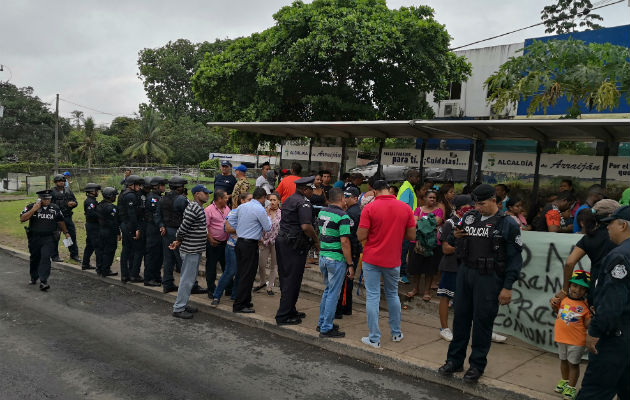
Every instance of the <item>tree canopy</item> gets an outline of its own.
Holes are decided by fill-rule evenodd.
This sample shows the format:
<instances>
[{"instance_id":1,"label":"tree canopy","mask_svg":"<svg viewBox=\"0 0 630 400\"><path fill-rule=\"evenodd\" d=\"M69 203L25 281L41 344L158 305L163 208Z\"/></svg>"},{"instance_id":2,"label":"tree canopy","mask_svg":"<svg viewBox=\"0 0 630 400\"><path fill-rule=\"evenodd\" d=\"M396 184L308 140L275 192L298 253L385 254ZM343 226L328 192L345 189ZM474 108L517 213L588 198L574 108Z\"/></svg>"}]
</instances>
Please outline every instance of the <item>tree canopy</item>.
<instances>
[{"instance_id":1,"label":"tree canopy","mask_svg":"<svg viewBox=\"0 0 630 400\"><path fill-rule=\"evenodd\" d=\"M472 69L463 57L458 57L448 50L450 38L445 28L434 19L433 10L425 6L388 10L385 0L315 0L310 5L299 1L282 8L274 15L275 25L260 33L236 40L218 54L207 53L192 79L192 87L199 103L207 109L214 120L306 121L311 120L363 120L417 118L431 118L433 114L425 99L425 93L433 92L436 100L446 98L450 82L464 81Z\"/></svg>"},{"instance_id":2,"label":"tree canopy","mask_svg":"<svg viewBox=\"0 0 630 400\"><path fill-rule=\"evenodd\" d=\"M541 18L546 27L545 32L549 33L564 34L562 33L574 32L576 28L601 29L602 26L593 21L603 21L603 18L599 15L591 12L593 6L590 0L556 0L556 3L544 7L541 13Z\"/></svg>"},{"instance_id":3,"label":"tree canopy","mask_svg":"<svg viewBox=\"0 0 630 400\"><path fill-rule=\"evenodd\" d=\"M535 41L525 49L522 56L511 58L486 80L485 85L488 89L488 102L496 113L500 113L509 105L516 105L518 101L525 101L531 98L527 112L529 116L541 109L545 111L562 97L566 97L571 103L566 116L574 118L581 114L579 104L583 103L590 109L594 108L600 111L607 109L611 110L618 105L622 94L626 94L626 100L630 101L628 94L630 86L630 49L608 43L603 44L595 43L586 44L581 40L569 39L565 40Z\"/></svg>"}]
</instances>

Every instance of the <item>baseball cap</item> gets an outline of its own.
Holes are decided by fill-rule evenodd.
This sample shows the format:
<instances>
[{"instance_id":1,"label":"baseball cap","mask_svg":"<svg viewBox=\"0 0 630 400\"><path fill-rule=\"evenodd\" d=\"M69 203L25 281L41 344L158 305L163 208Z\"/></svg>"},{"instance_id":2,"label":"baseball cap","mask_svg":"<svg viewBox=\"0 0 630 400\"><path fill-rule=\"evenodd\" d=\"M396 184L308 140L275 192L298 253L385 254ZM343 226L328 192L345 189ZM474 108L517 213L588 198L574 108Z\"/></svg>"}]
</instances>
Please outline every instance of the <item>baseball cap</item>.
<instances>
[{"instance_id":1,"label":"baseball cap","mask_svg":"<svg viewBox=\"0 0 630 400\"><path fill-rule=\"evenodd\" d=\"M590 273L586 271L582 270L578 270L574 271L570 280L569 281L570 283L574 283L581 286L588 288L590 288Z\"/></svg>"},{"instance_id":2,"label":"baseball cap","mask_svg":"<svg viewBox=\"0 0 630 400\"><path fill-rule=\"evenodd\" d=\"M230 167L233 165L229 162L230 161L225 160L221 161L221 166L230 166Z\"/></svg>"},{"instance_id":3,"label":"baseball cap","mask_svg":"<svg viewBox=\"0 0 630 400\"><path fill-rule=\"evenodd\" d=\"M618 219L622 219L628 221L630 221L630 206L622 206L614 211L610 217L602 219L601 221L604 222L609 222Z\"/></svg>"},{"instance_id":4,"label":"baseball cap","mask_svg":"<svg viewBox=\"0 0 630 400\"><path fill-rule=\"evenodd\" d=\"M241 164L234 168L234 170L243 172L247 172L247 167Z\"/></svg>"},{"instance_id":5,"label":"baseball cap","mask_svg":"<svg viewBox=\"0 0 630 400\"><path fill-rule=\"evenodd\" d=\"M347 197L358 197L360 194L359 190L355 187L350 186L344 190L344 196Z\"/></svg>"},{"instance_id":6,"label":"baseball cap","mask_svg":"<svg viewBox=\"0 0 630 400\"><path fill-rule=\"evenodd\" d=\"M203 192L208 194L212 193L212 191L206 188L204 185L198 184L191 189L191 192L194 194L198 192Z\"/></svg>"},{"instance_id":7,"label":"baseball cap","mask_svg":"<svg viewBox=\"0 0 630 400\"><path fill-rule=\"evenodd\" d=\"M65 176L70 176L71 175L69 171L66 171L62 174Z\"/></svg>"}]
</instances>

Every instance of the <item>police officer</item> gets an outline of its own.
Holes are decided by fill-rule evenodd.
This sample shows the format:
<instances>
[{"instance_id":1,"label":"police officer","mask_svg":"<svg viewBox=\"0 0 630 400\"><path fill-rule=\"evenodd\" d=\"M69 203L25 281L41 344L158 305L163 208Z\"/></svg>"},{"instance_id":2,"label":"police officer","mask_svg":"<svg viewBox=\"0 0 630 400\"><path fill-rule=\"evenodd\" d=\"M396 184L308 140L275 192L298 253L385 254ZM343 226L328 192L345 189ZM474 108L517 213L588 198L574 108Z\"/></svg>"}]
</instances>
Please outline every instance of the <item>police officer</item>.
<instances>
[{"instance_id":1,"label":"police officer","mask_svg":"<svg viewBox=\"0 0 630 400\"><path fill-rule=\"evenodd\" d=\"M608 218L602 220L602 222L609 222L608 231L611 241L617 245L604 259L595 284L593 296L595 312L588 328L586 346L590 351L588 364L577 399L612 399L616 393L619 399L630 399L630 236L630 206L623 206L618 209Z\"/></svg>"},{"instance_id":2,"label":"police officer","mask_svg":"<svg viewBox=\"0 0 630 400\"><path fill-rule=\"evenodd\" d=\"M84 189L86 196L84 203L85 226L86 232L86 243L83 256L82 265L82 270L87 270L96 269L90 265L90 258L100 244L98 235L99 229L98 216L96 212L98 192L101 188L100 185L93 183L88 183Z\"/></svg>"},{"instance_id":3,"label":"police officer","mask_svg":"<svg viewBox=\"0 0 630 400\"><path fill-rule=\"evenodd\" d=\"M142 259L141 247L142 213L139 194L142 178L136 175L130 175L126 180L127 188L120 195L118 199L118 210L122 239L121 266L121 281L125 283L130 281L135 282L142 282L143 278L139 276Z\"/></svg>"},{"instance_id":4,"label":"police officer","mask_svg":"<svg viewBox=\"0 0 630 400\"><path fill-rule=\"evenodd\" d=\"M312 189L309 185L314 182L315 177L311 176L295 180L296 192L285 200L282 206L282 214L278 236L276 240L276 250L281 291L281 297L279 307L275 317L278 325L293 325L301 323L306 314L297 311L295 306L299 295L308 251L312 245L319 251L320 247L319 241L312 224L312 206L308 198L312 195Z\"/></svg>"},{"instance_id":5,"label":"police officer","mask_svg":"<svg viewBox=\"0 0 630 400\"><path fill-rule=\"evenodd\" d=\"M52 197L52 190L44 190L37 192L39 199L34 203L28 204L20 214L20 221L23 222L29 221L29 226L25 227L27 234L30 257L30 284L35 285L38 279L40 280L40 290L45 291L49 289L48 279L50 274L51 264L51 257L56 247L55 232L59 230L63 232L66 238L70 237L65 225L62 212L56 204L51 203Z\"/></svg>"},{"instance_id":6,"label":"police officer","mask_svg":"<svg viewBox=\"0 0 630 400\"><path fill-rule=\"evenodd\" d=\"M121 235L119 221L118 208L114 203L119 192L113 187L105 187L102 191L103 200L96 206L96 212L98 219L99 228L98 235L100 244L95 248L96 256L96 274L102 277L113 276L117 276L118 272L112 272L111 267L114 259L117 246L117 242L121 240Z\"/></svg>"},{"instance_id":7,"label":"police officer","mask_svg":"<svg viewBox=\"0 0 630 400\"><path fill-rule=\"evenodd\" d=\"M494 320L497 314L499 305L510 304L512 293L512 285L519 277L522 265L520 228L513 219L502 214L497 204L495 189L489 185L479 185L471 194L476 203L475 210L470 211L462 217L449 241L456 247L459 269L457 276L453 330L453 339L449 346L446 363L438 370L441 375L449 375L463 370L463 365L472 329L472 349L469 359L470 367L464 376L464 382L475 383L481 377L487 364L487 354L490 348Z\"/></svg>"},{"instance_id":8,"label":"police officer","mask_svg":"<svg viewBox=\"0 0 630 400\"><path fill-rule=\"evenodd\" d=\"M159 227L155 220L155 215L167 182L163 177L157 176L149 179L147 178L149 191L146 196L144 210L144 219L145 245L144 262L145 266L144 275L144 285L155 287L161 285L161 271L163 260L162 238Z\"/></svg>"},{"instance_id":9,"label":"police officer","mask_svg":"<svg viewBox=\"0 0 630 400\"><path fill-rule=\"evenodd\" d=\"M72 209L78 206L77 199L71 190L65 186L66 178L63 174L56 174L53 179L55 187L52 190L52 203L56 204L62 212L67 230L73 243L68 249L70 253L70 258L78 262L82 261L79 257L79 251L76 239L76 229L72 219L73 212ZM61 262L59 255L57 246L56 245L52 260L56 262ZM57 243L59 240L59 232L57 232Z\"/></svg>"}]
</instances>

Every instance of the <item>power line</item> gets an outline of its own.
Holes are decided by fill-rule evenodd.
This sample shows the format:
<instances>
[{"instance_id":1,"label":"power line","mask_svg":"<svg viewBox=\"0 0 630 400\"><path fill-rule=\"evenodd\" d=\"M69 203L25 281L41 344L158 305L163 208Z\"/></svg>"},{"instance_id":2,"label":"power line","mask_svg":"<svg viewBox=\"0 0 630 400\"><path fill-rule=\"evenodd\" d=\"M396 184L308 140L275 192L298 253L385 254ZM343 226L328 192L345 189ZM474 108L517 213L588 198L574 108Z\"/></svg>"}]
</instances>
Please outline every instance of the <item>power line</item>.
<instances>
[{"instance_id":1,"label":"power line","mask_svg":"<svg viewBox=\"0 0 630 400\"><path fill-rule=\"evenodd\" d=\"M535 24L517 29L509 32L494 36L484 39L469 43L468 44L449 49L449 51L452 51L480 43L495 39L501 37L506 36L511 34L538 26L543 25L545 22L541 22ZM626 0L618 0L612 3L600 5L601 6L591 8L591 9L580 14L580 16L587 15L590 11L610 6L611 6L622 2ZM606 3L612 0L603 0L596 4ZM561 19L569 19L568 15L567 17Z\"/></svg>"},{"instance_id":2,"label":"power line","mask_svg":"<svg viewBox=\"0 0 630 400\"><path fill-rule=\"evenodd\" d=\"M117 113L112 113L103 111L90 107L79 104L63 98L60 98L60 100L78 107L86 109L94 112L98 114L102 114L112 116L114 117L119 116L128 116L133 117L134 115L133 114Z\"/></svg>"}]
</instances>

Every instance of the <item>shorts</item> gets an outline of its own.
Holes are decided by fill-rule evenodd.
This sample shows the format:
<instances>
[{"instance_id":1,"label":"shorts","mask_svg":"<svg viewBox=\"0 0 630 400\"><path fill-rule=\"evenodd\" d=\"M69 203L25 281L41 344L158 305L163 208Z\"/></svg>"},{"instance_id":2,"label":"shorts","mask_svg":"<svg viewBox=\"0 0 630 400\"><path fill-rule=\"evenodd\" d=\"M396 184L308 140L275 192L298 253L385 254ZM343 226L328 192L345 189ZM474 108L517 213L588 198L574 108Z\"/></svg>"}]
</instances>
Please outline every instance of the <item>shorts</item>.
<instances>
[{"instance_id":1,"label":"shorts","mask_svg":"<svg viewBox=\"0 0 630 400\"><path fill-rule=\"evenodd\" d=\"M453 272L443 271L438 287L437 292L437 296L447 297L453 299L455 295L456 283L457 272Z\"/></svg>"},{"instance_id":2,"label":"shorts","mask_svg":"<svg viewBox=\"0 0 630 400\"><path fill-rule=\"evenodd\" d=\"M561 343L557 343L558 347L559 357L560 360L567 360L571 364L576 365L580 364L582 357L586 350L586 346L578 346Z\"/></svg>"}]
</instances>

